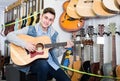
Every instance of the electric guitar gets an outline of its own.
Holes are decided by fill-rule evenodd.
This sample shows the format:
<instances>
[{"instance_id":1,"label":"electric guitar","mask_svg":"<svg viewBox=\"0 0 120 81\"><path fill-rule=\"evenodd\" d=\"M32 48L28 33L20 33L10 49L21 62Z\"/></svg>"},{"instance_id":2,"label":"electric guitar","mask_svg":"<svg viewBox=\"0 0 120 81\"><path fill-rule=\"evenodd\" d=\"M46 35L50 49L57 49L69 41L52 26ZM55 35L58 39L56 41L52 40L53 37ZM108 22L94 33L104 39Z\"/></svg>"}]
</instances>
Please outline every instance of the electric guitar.
<instances>
[{"instance_id":1,"label":"electric guitar","mask_svg":"<svg viewBox=\"0 0 120 81\"><path fill-rule=\"evenodd\" d=\"M115 38L115 32L116 28L115 25L116 27L115 23L110 23L109 25L109 29L112 35L112 62L103 64L103 74L106 76L116 76L115 70L116 68L116 51ZM101 79L101 81L116 81L114 79L108 78L105 78Z\"/></svg>"},{"instance_id":2,"label":"electric guitar","mask_svg":"<svg viewBox=\"0 0 120 81\"><path fill-rule=\"evenodd\" d=\"M98 73L96 74L103 75L103 69L104 59L103 55L104 49L103 50L104 44L102 43L101 42L99 46L100 50L100 55L99 66ZM98 28L99 33L98 33L100 37L103 37L104 29L105 28L104 24L100 24L99 23ZM102 78L97 78L97 81L100 81L101 79Z\"/></svg>"},{"instance_id":3,"label":"electric guitar","mask_svg":"<svg viewBox=\"0 0 120 81\"><path fill-rule=\"evenodd\" d=\"M10 55L13 62L14 63L17 65L23 66L21 65L26 65L37 59L42 58L48 58L48 52L51 47L57 47L61 45L61 46L65 46L67 43L66 42L62 43L59 43L51 44L51 41L49 37L47 36L37 37L33 37L26 35L21 35L23 34L19 35L18 34L18 38L19 38L27 42L31 42L35 44L36 46L36 50L33 52L29 52L25 49L21 48L21 47L16 45L12 43L10 43ZM74 42L79 44L81 42L79 41Z\"/></svg>"},{"instance_id":4,"label":"electric guitar","mask_svg":"<svg viewBox=\"0 0 120 81\"><path fill-rule=\"evenodd\" d=\"M93 45L92 47L93 43L93 40L91 39L93 34L93 26L88 26L87 30L88 32L89 37L90 35L90 39L85 39L84 42L85 45L89 45L90 47L90 60L87 60L83 62L81 70L88 73L91 73L91 62L93 62L93 53L92 55ZM90 75L83 74L80 80L81 81L88 81L90 77ZM83 58L84 58L84 57L83 56Z\"/></svg>"},{"instance_id":5,"label":"electric guitar","mask_svg":"<svg viewBox=\"0 0 120 81\"><path fill-rule=\"evenodd\" d=\"M114 16L115 14L110 13L104 10L102 3L102 0L94 0L92 7L93 10L97 16L103 17Z\"/></svg>"},{"instance_id":6,"label":"electric guitar","mask_svg":"<svg viewBox=\"0 0 120 81\"><path fill-rule=\"evenodd\" d=\"M88 34L90 37L89 43L90 47L90 72L94 74L97 74L99 67L99 62L94 62L94 57L93 48L94 42L92 38L93 34L94 34L94 30L93 26L89 26L88 30ZM89 81L97 81L97 77L93 76L90 76L88 80Z\"/></svg>"},{"instance_id":7,"label":"electric guitar","mask_svg":"<svg viewBox=\"0 0 120 81\"><path fill-rule=\"evenodd\" d=\"M84 20L82 19L76 19L69 16L68 15L66 11L66 9L69 3L69 1L65 1L63 5L64 11L61 15L59 21L59 23L62 29L68 32L72 32L77 31L84 26Z\"/></svg>"}]
</instances>

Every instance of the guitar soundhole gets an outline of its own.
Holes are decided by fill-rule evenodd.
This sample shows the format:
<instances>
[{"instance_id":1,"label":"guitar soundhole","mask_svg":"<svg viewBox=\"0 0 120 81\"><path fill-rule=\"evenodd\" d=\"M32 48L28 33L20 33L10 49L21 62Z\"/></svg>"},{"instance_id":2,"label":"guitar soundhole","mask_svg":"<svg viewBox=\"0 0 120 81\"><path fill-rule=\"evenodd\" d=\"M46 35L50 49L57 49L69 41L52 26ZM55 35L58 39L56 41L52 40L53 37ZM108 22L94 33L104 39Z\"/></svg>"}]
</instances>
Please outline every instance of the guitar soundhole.
<instances>
[{"instance_id":1,"label":"guitar soundhole","mask_svg":"<svg viewBox=\"0 0 120 81\"><path fill-rule=\"evenodd\" d=\"M36 45L36 49L38 52L43 50L44 49L44 45L41 43L39 43Z\"/></svg>"},{"instance_id":2,"label":"guitar soundhole","mask_svg":"<svg viewBox=\"0 0 120 81\"><path fill-rule=\"evenodd\" d=\"M44 45L42 43L38 43L37 45L36 43L36 50L34 52L30 52L31 56L31 58L37 55L43 55L44 53L43 48L44 50Z\"/></svg>"}]
</instances>

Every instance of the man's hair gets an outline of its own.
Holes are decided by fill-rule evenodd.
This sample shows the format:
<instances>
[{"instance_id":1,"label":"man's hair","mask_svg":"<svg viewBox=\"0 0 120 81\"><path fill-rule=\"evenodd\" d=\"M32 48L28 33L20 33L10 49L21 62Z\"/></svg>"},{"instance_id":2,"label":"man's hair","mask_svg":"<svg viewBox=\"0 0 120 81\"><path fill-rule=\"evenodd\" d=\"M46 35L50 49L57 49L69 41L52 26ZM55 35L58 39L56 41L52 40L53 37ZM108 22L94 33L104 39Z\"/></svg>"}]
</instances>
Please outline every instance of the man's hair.
<instances>
[{"instance_id":1,"label":"man's hair","mask_svg":"<svg viewBox=\"0 0 120 81\"><path fill-rule=\"evenodd\" d=\"M49 7L44 9L42 14L49 13L53 14L55 17L56 13L55 15L55 10L52 8Z\"/></svg>"}]
</instances>

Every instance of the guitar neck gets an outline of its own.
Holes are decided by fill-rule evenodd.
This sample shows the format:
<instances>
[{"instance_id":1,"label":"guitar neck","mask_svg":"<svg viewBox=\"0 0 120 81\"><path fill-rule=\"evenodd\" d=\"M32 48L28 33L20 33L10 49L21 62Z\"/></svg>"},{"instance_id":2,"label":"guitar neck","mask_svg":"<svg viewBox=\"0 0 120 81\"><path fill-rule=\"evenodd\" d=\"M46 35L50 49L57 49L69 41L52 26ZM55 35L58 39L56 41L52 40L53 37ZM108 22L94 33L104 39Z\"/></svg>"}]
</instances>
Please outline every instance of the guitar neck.
<instances>
[{"instance_id":1,"label":"guitar neck","mask_svg":"<svg viewBox=\"0 0 120 81\"><path fill-rule=\"evenodd\" d=\"M101 69L104 61L103 54L103 46L105 45L101 44L100 45L100 67Z\"/></svg>"},{"instance_id":2,"label":"guitar neck","mask_svg":"<svg viewBox=\"0 0 120 81\"><path fill-rule=\"evenodd\" d=\"M55 47L62 46L66 46L67 44L67 42L63 42L59 43L47 44L43 45L45 46L45 48ZM74 44L80 44L80 41L75 41Z\"/></svg>"},{"instance_id":3,"label":"guitar neck","mask_svg":"<svg viewBox=\"0 0 120 81\"><path fill-rule=\"evenodd\" d=\"M116 47L115 40L116 42L115 38L115 35L113 35L112 38L112 64L113 70L116 66Z\"/></svg>"}]
</instances>

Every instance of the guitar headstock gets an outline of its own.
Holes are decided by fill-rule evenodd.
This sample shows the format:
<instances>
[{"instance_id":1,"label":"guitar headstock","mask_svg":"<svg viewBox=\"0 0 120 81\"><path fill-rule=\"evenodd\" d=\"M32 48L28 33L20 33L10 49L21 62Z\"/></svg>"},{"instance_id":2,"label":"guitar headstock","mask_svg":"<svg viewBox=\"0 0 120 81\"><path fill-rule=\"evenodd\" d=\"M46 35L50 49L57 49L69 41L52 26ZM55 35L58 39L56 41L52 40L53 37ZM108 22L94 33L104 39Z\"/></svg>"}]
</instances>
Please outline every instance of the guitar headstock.
<instances>
[{"instance_id":1,"label":"guitar headstock","mask_svg":"<svg viewBox=\"0 0 120 81\"><path fill-rule=\"evenodd\" d=\"M94 32L94 28L91 24L90 26L88 26L87 30L88 34L90 37L91 38L93 36Z\"/></svg>"},{"instance_id":2,"label":"guitar headstock","mask_svg":"<svg viewBox=\"0 0 120 81\"><path fill-rule=\"evenodd\" d=\"M105 24L98 24L98 29L100 37L101 36L103 36L105 26L103 25Z\"/></svg>"},{"instance_id":3,"label":"guitar headstock","mask_svg":"<svg viewBox=\"0 0 120 81\"><path fill-rule=\"evenodd\" d=\"M82 28L80 30L80 35L81 37L85 37L85 30L86 29Z\"/></svg>"},{"instance_id":4,"label":"guitar headstock","mask_svg":"<svg viewBox=\"0 0 120 81\"><path fill-rule=\"evenodd\" d=\"M109 29L112 35L115 35L116 29L116 23L111 23L107 26L109 26Z\"/></svg>"}]
</instances>

